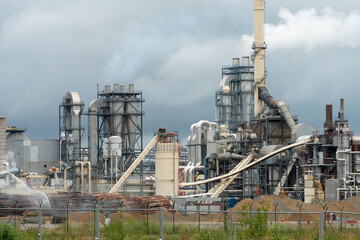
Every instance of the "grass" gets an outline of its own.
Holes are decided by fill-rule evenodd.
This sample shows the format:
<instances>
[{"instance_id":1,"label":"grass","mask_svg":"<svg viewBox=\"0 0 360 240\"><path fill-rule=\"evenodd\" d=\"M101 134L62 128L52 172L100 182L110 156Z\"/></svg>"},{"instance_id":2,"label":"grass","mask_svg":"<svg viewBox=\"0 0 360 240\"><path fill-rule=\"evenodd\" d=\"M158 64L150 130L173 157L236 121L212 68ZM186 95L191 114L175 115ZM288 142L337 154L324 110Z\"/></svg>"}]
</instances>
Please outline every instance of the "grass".
<instances>
[{"instance_id":1,"label":"grass","mask_svg":"<svg viewBox=\"0 0 360 240\"><path fill-rule=\"evenodd\" d=\"M299 239L318 239L318 222L308 226L303 226L300 228L296 225L292 226L284 225L280 223L276 224L265 222L265 218L250 216L243 217L244 220L238 222L237 226L237 239ZM120 240L138 239L143 240L159 239L160 233L160 227L158 222L149 221L146 225L146 221L127 217L123 221L120 219L100 228L101 239ZM164 239L175 240L204 240L229 239L229 227L224 231L223 222L216 227L212 226L203 227L199 230L198 226L183 224L177 224L174 226L171 224L164 224ZM78 225L70 224L67 232L66 224L59 225L55 228L51 229L43 229L42 234L42 239L81 239L93 239L94 233L94 229L91 223L76 224ZM9 240L33 240L38 239L38 228L22 230L15 228L8 224L4 223L0 225L0 239ZM355 226L348 226L341 231L338 227L334 228L328 226L325 230L323 238L327 240L360 239L360 229Z\"/></svg>"}]
</instances>

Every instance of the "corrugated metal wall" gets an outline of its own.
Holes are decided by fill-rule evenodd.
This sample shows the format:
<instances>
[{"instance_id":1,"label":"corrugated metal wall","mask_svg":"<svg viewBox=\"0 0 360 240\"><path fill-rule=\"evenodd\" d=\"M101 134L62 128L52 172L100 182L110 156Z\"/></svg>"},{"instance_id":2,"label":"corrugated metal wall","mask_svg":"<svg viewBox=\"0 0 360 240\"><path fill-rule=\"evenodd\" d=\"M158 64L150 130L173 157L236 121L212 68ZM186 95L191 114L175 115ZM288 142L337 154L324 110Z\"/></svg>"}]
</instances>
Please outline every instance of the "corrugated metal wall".
<instances>
[{"instance_id":1,"label":"corrugated metal wall","mask_svg":"<svg viewBox=\"0 0 360 240\"><path fill-rule=\"evenodd\" d=\"M14 140L9 143L10 148L9 151L13 151L15 160L18 167L22 169L27 172L45 173L51 166L55 166L59 158L59 140Z\"/></svg>"}]
</instances>

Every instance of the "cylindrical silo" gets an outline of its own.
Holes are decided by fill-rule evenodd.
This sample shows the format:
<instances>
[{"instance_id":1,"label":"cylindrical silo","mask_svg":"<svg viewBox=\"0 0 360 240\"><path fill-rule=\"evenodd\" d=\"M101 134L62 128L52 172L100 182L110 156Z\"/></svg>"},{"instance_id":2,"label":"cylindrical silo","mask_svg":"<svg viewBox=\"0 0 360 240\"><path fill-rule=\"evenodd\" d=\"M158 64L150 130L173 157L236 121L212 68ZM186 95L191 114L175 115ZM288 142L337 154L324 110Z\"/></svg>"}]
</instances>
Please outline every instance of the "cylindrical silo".
<instances>
[{"instance_id":1,"label":"cylindrical silo","mask_svg":"<svg viewBox=\"0 0 360 240\"><path fill-rule=\"evenodd\" d=\"M6 118L2 118L4 117L0 118L0 170L4 170L4 164L3 164L6 160L6 151L7 153L6 146Z\"/></svg>"},{"instance_id":2,"label":"cylindrical silo","mask_svg":"<svg viewBox=\"0 0 360 240\"><path fill-rule=\"evenodd\" d=\"M125 108L124 104L124 100L121 95L120 96L121 90L119 84L115 84L114 87L114 97L112 100L111 108L110 110L112 114L111 115L111 120L113 132L112 135L121 137L122 131L123 119Z\"/></svg>"},{"instance_id":3,"label":"cylindrical silo","mask_svg":"<svg viewBox=\"0 0 360 240\"><path fill-rule=\"evenodd\" d=\"M101 114L103 115L102 118L102 122L103 134L106 138L107 137L111 136L110 130L111 126L111 121L109 115L109 111L111 111L111 106L108 105L107 107L103 108ZM109 99L111 91L111 89L110 85L105 85L105 88L104 93L107 94L106 98Z\"/></svg>"},{"instance_id":4,"label":"cylindrical silo","mask_svg":"<svg viewBox=\"0 0 360 240\"><path fill-rule=\"evenodd\" d=\"M169 196L174 197L178 195L178 172L179 174L178 166L179 160L178 147L178 143L157 143L155 147L155 194L158 195Z\"/></svg>"},{"instance_id":5,"label":"cylindrical silo","mask_svg":"<svg viewBox=\"0 0 360 240\"><path fill-rule=\"evenodd\" d=\"M134 96L136 95L131 95L131 93L134 93L134 84L129 84L129 90L130 96L126 104L126 112L128 116L126 123L127 132L128 136L129 148L133 148L136 141L136 136L138 120L139 109L140 103L136 97Z\"/></svg>"}]
</instances>

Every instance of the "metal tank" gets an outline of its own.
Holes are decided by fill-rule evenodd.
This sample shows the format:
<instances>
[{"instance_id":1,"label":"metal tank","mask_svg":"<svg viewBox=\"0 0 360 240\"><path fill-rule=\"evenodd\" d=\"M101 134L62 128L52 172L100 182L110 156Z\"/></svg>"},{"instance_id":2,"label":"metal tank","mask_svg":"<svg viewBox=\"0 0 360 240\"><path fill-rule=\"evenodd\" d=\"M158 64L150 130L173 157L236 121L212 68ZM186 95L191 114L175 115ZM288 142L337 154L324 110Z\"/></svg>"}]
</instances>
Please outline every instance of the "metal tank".
<instances>
[{"instance_id":1,"label":"metal tank","mask_svg":"<svg viewBox=\"0 0 360 240\"><path fill-rule=\"evenodd\" d=\"M157 143L155 147L155 194L158 195L169 196L174 197L178 195L178 186L179 188L178 179L178 175L179 171L178 166L179 160L178 147L178 143Z\"/></svg>"},{"instance_id":2,"label":"metal tank","mask_svg":"<svg viewBox=\"0 0 360 240\"><path fill-rule=\"evenodd\" d=\"M111 135L111 123L112 123L111 119L109 115L111 110L110 108L109 102L106 106L101 108L101 112L100 112L102 120L102 130L103 136L108 137L112 136ZM110 85L105 85L105 89L104 92L107 100L109 101L110 96L111 92L111 89Z\"/></svg>"},{"instance_id":3,"label":"metal tank","mask_svg":"<svg viewBox=\"0 0 360 240\"><path fill-rule=\"evenodd\" d=\"M111 117L112 129L113 130L112 135L121 137L122 133L125 108L124 99L120 94L121 93L121 89L119 84L114 84L114 96L112 100L110 109L111 113Z\"/></svg>"},{"instance_id":4,"label":"metal tank","mask_svg":"<svg viewBox=\"0 0 360 240\"><path fill-rule=\"evenodd\" d=\"M134 147L136 140L136 136L138 121L138 116L140 112L139 107L140 107L140 103L135 96L136 95L132 95L132 93L135 93L134 88L134 84L129 84L129 93L130 95L127 102L126 103L126 113L128 116L126 122L126 126L128 137L129 148L134 148Z\"/></svg>"},{"instance_id":5,"label":"metal tank","mask_svg":"<svg viewBox=\"0 0 360 240\"><path fill-rule=\"evenodd\" d=\"M121 152L122 146L122 140L120 136L111 136L109 139L109 152L111 156L111 174L114 174L115 172L115 178L118 179L119 161L121 159L122 151Z\"/></svg>"}]
</instances>

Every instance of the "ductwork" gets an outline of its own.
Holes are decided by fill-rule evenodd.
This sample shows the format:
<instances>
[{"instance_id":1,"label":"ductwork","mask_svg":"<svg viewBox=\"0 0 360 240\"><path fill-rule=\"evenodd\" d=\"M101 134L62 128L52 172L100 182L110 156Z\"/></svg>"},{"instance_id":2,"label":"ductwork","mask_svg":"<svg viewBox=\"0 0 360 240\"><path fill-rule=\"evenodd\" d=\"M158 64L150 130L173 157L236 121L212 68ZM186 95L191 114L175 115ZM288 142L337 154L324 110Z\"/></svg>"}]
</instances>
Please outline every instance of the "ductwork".
<instances>
[{"instance_id":1,"label":"ductwork","mask_svg":"<svg viewBox=\"0 0 360 240\"><path fill-rule=\"evenodd\" d=\"M65 137L66 139L70 139L71 138L74 144L73 151L73 156L70 156L70 159L75 160L79 160L80 158L80 152L81 144L80 140L81 132L80 125L81 103L79 94L76 92L67 92L63 98L64 114Z\"/></svg>"},{"instance_id":2,"label":"ductwork","mask_svg":"<svg viewBox=\"0 0 360 240\"><path fill-rule=\"evenodd\" d=\"M277 100L274 99L265 87L259 87L259 98L264 101L264 102L269 108L278 109L279 109L287 124L291 130L292 131L292 135L296 129L296 124L287 106L284 102Z\"/></svg>"},{"instance_id":3,"label":"ductwork","mask_svg":"<svg viewBox=\"0 0 360 240\"><path fill-rule=\"evenodd\" d=\"M97 99L92 101L89 105L88 110L88 148L89 160L92 166L97 166L97 139L98 141L97 134L97 110L101 107L106 107L106 102L102 99Z\"/></svg>"},{"instance_id":4,"label":"ductwork","mask_svg":"<svg viewBox=\"0 0 360 240\"><path fill-rule=\"evenodd\" d=\"M194 165L198 166L202 165L202 161L204 157L202 146L206 145L207 142L211 142L215 141L216 132L218 127L216 123L215 122L211 122L204 120L202 120L192 125L190 129L190 134L187 140L188 147L189 151L188 154L190 162Z\"/></svg>"}]
</instances>

